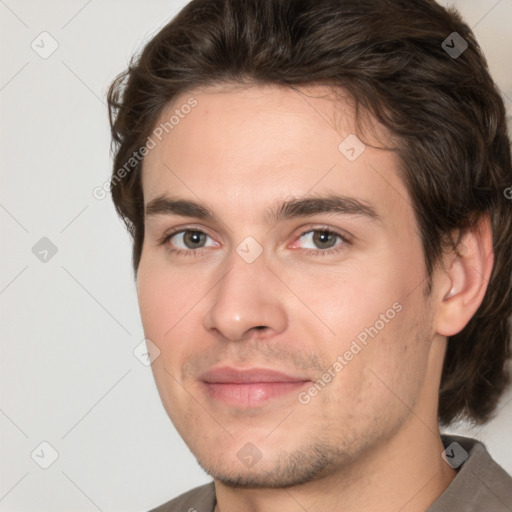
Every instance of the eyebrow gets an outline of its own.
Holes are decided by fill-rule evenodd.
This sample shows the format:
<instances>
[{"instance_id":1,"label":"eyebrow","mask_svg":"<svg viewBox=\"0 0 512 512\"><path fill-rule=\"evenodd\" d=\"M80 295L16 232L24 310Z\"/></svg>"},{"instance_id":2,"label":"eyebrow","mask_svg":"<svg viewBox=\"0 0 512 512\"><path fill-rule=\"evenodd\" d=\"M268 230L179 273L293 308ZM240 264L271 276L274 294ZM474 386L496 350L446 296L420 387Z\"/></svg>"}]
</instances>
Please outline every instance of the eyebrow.
<instances>
[{"instance_id":1,"label":"eyebrow","mask_svg":"<svg viewBox=\"0 0 512 512\"><path fill-rule=\"evenodd\" d=\"M363 216L374 221L381 222L382 218L373 206L356 198L338 195L317 196L305 197L288 200L268 209L264 218L267 223L272 224L288 219L299 217L304 217L322 213ZM159 196L148 203L145 209L146 217L161 215L175 215L198 218L202 220L219 221L213 210L206 205L190 200L172 198L164 196Z\"/></svg>"}]
</instances>

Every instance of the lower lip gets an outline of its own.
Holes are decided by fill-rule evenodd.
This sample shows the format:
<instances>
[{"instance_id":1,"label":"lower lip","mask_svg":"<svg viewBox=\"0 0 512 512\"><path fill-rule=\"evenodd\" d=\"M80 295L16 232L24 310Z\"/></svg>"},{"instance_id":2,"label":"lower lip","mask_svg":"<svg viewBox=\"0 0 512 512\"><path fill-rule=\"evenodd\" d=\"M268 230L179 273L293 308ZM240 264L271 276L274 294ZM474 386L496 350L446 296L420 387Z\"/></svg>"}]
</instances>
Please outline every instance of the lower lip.
<instances>
[{"instance_id":1,"label":"lower lip","mask_svg":"<svg viewBox=\"0 0 512 512\"><path fill-rule=\"evenodd\" d=\"M266 403L273 399L277 399L298 391L310 382L308 381L292 382L267 382L245 383L217 383L203 382L207 392L211 397L224 403L232 406L245 407L255 407Z\"/></svg>"}]
</instances>

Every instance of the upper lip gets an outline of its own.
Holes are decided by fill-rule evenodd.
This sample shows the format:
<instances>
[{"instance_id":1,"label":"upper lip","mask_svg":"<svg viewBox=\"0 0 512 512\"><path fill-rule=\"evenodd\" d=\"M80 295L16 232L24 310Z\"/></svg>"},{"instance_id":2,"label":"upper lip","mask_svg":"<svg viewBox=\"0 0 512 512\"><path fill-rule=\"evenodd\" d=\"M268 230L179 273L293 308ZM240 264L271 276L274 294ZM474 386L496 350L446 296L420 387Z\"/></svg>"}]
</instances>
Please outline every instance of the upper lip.
<instances>
[{"instance_id":1,"label":"upper lip","mask_svg":"<svg viewBox=\"0 0 512 512\"><path fill-rule=\"evenodd\" d=\"M200 380L209 383L266 383L289 382L304 382L310 380L300 376L292 376L275 370L259 368L244 368L221 367L208 370L200 376Z\"/></svg>"}]
</instances>

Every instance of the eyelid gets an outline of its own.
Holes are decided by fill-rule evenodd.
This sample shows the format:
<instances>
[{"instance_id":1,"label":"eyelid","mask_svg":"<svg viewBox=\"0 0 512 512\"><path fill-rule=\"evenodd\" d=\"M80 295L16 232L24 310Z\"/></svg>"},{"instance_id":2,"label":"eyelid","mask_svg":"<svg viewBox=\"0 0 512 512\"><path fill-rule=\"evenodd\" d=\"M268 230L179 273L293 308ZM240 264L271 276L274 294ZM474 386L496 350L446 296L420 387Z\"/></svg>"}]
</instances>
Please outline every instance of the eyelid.
<instances>
[{"instance_id":1,"label":"eyelid","mask_svg":"<svg viewBox=\"0 0 512 512\"><path fill-rule=\"evenodd\" d=\"M185 225L183 226L174 227L170 229L165 231L163 235L158 239L158 245L163 244L171 237L177 234L188 231L195 231L203 233L211 238L215 238L208 232L208 230L202 226L192 225Z\"/></svg>"},{"instance_id":2,"label":"eyelid","mask_svg":"<svg viewBox=\"0 0 512 512\"><path fill-rule=\"evenodd\" d=\"M305 228L301 228L298 238L313 231L325 231L339 236L348 242L356 238L344 230L340 228L319 224L321 225L313 225L309 227Z\"/></svg>"}]
</instances>

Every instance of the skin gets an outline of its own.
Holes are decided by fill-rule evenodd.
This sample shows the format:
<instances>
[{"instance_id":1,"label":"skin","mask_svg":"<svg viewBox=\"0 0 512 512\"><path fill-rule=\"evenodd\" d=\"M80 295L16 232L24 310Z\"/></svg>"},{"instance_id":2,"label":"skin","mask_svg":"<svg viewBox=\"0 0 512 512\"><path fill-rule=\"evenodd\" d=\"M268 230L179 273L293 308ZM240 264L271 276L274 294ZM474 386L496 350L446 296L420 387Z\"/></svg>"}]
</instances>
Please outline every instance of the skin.
<instances>
[{"instance_id":1,"label":"skin","mask_svg":"<svg viewBox=\"0 0 512 512\"><path fill-rule=\"evenodd\" d=\"M488 218L463 239L464 256L448 253L434 275L431 297L425 296L426 276L423 252L409 196L399 174L400 160L395 153L367 146L355 161L349 161L337 147L348 135L358 133L350 99L318 85L293 89L272 86L212 87L180 95L161 114L162 123L192 96L198 103L145 157L142 179L145 206L163 195L205 203L216 215L216 221L167 213L146 215L144 244L137 279L138 297L145 334L161 351L151 366L162 402L174 425L202 467L215 479L218 511L359 511L425 511L446 488L456 474L440 457L443 450L437 422L437 397L447 337L461 330L479 306L493 264ZM402 308L306 405L300 402L295 392L254 407L234 407L217 401L206 393L199 376L214 365L269 368L316 382L347 351L358 334L373 325L394 303ZM319 213L269 223L268 210L287 199L342 193L372 207L381 218L377 220L361 214ZM249 264L235 250L250 235L264 252ZM366 125L365 141L374 145L389 142L385 129L374 122ZM246 445L262 456L251 468L243 464L237 454ZM177 235L161 243L166 234L183 229L200 230L207 234L201 239ZM334 235L327 244L317 233L326 229L344 235L348 243Z\"/></svg>"}]
</instances>

